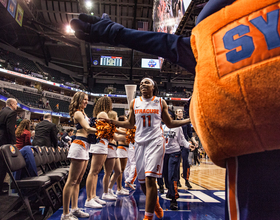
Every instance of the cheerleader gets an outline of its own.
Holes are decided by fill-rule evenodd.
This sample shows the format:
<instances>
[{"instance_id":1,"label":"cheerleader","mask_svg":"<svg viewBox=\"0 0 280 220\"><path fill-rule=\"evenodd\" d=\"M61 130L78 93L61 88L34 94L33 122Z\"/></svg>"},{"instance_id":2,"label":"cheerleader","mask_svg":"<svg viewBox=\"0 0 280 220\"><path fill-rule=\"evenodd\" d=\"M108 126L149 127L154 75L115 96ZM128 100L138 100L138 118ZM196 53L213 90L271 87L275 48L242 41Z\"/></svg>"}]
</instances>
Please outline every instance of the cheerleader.
<instances>
[{"instance_id":1,"label":"cheerleader","mask_svg":"<svg viewBox=\"0 0 280 220\"><path fill-rule=\"evenodd\" d=\"M82 211L78 208L78 199L80 183L87 167L89 156L89 144L87 138L88 134L93 134L96 132L95 128L90 128L88 118L84 111L87 105L88 101L88 96L82 92L78 92L74 94L69 107L70 120L74 121L77 131L76 138L72 143L68 154L68 158L71 158L71 162L70 167L68 178L63 190L63 213L60 220L76 220L76 217L83 218L89 217L89 214ZM70 198L72 207L71 212L69 212Z\"/></svg>"},{"instance_id":2,"label":"cheerleader","mask_svg":"<svg viewBox=\"0 0 280 220\"><path fill-rule=\"evenodd\" d=\"M119 159L121 168L121 172L118 178L117 179L117 195L129 195L129 191L123 188L122 185L122 175L125 169L127 163L128 157L129 144L128 142L124 140L125 141L119 141L118 144L117 151L117 155ZM127 117L123 115L119 117L119 121L126 121L127 119ZM120 130L126 133L127 129L121 127Z\"/></svg>"},{"instance_id":3,"label":"cheerleader","mask_svg":"<svg viewBox=\"0 0 280 220\"><path fill-rule=\"evenodd\" d=\"M113 192L112 188L120 174L121 174L120 162L117 156L117 145L116 141L125 141L125 135L120 135L115 133L114 135L114 139L110 140L110 141L108 145L108 153L107 158L104 165L105 169L105 174L103 178L103 188L104 194L103 192L102 199L105 200L116 200L117 197ZM108 116L109 118L114 120L118 120L117 113L118 112L113 111L109 111ZM110 176L113 170L114 170L114 174L113 174L109 185Z\"/></svg>"},{"instance_id":4,"label":"cheerleader","mask_svg":"<svg viewBox=\"0 0 280 220\"><path fill-rule=\"evenodd\" d=\"M90 149L90 153L92 153L91 164L90 170L87 178L86 183L87 198L85 202L85 207L92 208L102 208L102 205L104 205L107 203L103 200L102 200L98 198L100 197L96 196L96 191L98 176L99 172L100 172L105 161L108 153L108 140L100 138L102 139L96 144L91 144ZM109 119L107 114L112 108L112 102L110 98L105 96L99 99L96 103L93 112L93 117L98 118L105 118Z\"/></svg>"}]
</instances>

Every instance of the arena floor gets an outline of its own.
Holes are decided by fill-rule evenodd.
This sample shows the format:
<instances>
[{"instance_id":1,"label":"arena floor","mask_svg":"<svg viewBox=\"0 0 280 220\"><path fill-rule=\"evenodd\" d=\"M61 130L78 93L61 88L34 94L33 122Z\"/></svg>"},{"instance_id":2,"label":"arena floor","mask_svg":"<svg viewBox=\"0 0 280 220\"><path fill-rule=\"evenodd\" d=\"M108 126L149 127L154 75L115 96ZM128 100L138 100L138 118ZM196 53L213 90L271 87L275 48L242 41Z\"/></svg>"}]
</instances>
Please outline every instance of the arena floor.
<instances>
[{"instance_id":1,"label":"arena floor","mask_svg":"<svg viewBox=\"0 0 280 220\"><path fill-rule=\"evenodd\" d=\"M179 209L178 211L173 211L169 209L170 200L165 197L165 194L160 194L160 203L164 211L164 219L181 220L185 219L194 220L220 220L224 219L225 205L225 169L216 166L209 161L203 159L200 166L192 166L191 169L190 182L193 187L191 191L184 187L180 187L179 192L180 198L177 200ZM142 220L145 212L145 195L141 192L139 183L137 185L137 189L131 192L130 196L119 196L117 201L109 202L101 209L95 209L85 208L84 205L86 198L86 191L85 187L80 190L79 201L79 207L90 214L90 219L111 220ZM102 187L102 182L103 173L100 173L98 182L97 195L101 196L103 192ZM60 219L62 212L62 207L48 219L53 220ZM184 182L182 179L181 181L182 185ZM116 186L113 187L116 191ZM154 219L158 219L155 216Z\"/></svg>"}]
</instances>

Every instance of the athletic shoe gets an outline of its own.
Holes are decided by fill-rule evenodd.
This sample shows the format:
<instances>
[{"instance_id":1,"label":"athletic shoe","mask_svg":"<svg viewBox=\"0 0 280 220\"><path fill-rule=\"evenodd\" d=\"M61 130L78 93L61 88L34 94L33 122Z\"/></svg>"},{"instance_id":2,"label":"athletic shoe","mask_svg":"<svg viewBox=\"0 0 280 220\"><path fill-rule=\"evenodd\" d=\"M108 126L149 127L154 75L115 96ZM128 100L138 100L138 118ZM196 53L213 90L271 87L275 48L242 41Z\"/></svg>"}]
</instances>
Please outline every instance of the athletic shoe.
<instances>
[{"instance_id":1,"label":"athletic shoe","mask_svg":"<svg viewBox=\"0 0 280 220\"><path fill-rule=\"evenodd\" d=\"M85 207L97 209L102 208L102 205L98 203L93 199L95 198L91 199L90 201L86 201L85 203Z\"/></svg>"},{"instance_id":2,"label":"athletic shoe","mask_svg":"<svg viewBox=\"0 0 280 220\"><path fill-rule=\"evenodd\" d=\"M109 194L115 197L116 199L117 197L116 193L115 195L112 189L108 189L108 194Z\"/></svg>"},{"instance_id":3,"label":"athletic shoe","mask_svg":"<svg viewBox=\"0 0 280 220\"><path fill-rule=\"evenodd\" d=\"M103 193L102 198L104 200L117 200L116 197L108 193Z\"/></svg>"},{"instance_id":4,"label":"athletic shoe","mask_svg":"<svg viewBox=\"0 0 280 220\"><path fill-rule=\"evenodd\" d=\"M164 187L163 186L159 186L159 192L160 194L164 194Z\"/></svg>"},{"instance_id":5,"label":"athletic shoe","mask_svg":"<svg viewBox=\"0 0 280 220\"><path fill-rule=\"evenodd\" d=\"M106 205L106 201L104 201L98 198L100 197L96 196L93 198L96 203L97 201L97 203L102 205Z\"/></svg>"},{"instance_id":6,"label":"athletic shoe","mask_svg":"<svg viewBox=\"0 0 280 220\"><path fill-rule=\"evenodd\" d=\"M121 190L118 190L116 194L119 195L129 195L129 191L122 188Z\"/></svg>"},{"instance_id":7,"label":"athletic shoe","mask_svg":"<svg viewBox=\"0 0 280 220\"><path fill-rule=\"evenodd\" d=\"M152 220L153 218L153 216L147 216L145 215L143 220Z\"/></svg>"},{"instance_id":8,"label":"athletic shoe","mask_svg":"<svg viewBox=\"0 0 280 220\"><path fill-rule=\"evenodd\" d=\"M193 188L192 187L187 179L185 182L185 186L189 189Z\"/></svg>"},{"instance_id":9,"label":"athletic shoe","mask_svg":"<svg viewBox=\"0 0 280 220\"><path fill-rule=\"evenodd\" d=\"M164 215L163 209L161 207L159 203L159 197L157 197L157 203L156 201L155 211L154 211L157 217L157 218L162 219Z\"/></svg>"},{"instance_id":10,"label":"athletic shoe","mask_svg":"<svg viewBox=\"0 0 280 220\"><path fill-rule=\"evenodd\" d=\"M178 205L176 200L175 199L172 199L171 203L170 201L170 209L173 210L178 210Z\"/></svg>"},{"instance_id":11,"label":"athletic shoe","mask_svg":"<svg viewBox=\"0 0 280 220\"><path fill-rule=\"evenodd\" d=\"M63 215L62 213L60 220L78 220L78 218L71 213L70 213L66 215Z\"/></svg>"},{"instance_id":12,"label":"athletic shoe","mask_svg":"<svg viewBox=\"0 0 280 220\"><path fill-rule=\"evenodd\" d=\"M71 211L72 215L73 215L79 218L88 218L89 217L89 213L84 212L80 209L78 208L74 210L73 208Z\"/></svg>"},{"instance_id":13,"label":"athletic shoe","mask_svg":"<svg viewBox=\"0 0 280 220\"><path fill-rule=\"evenodd\" d=\"M133 190L135 190L135 187L133 186L134 185L128 182L125 182L125 187L130 188Z\"/></svg>"},{"instance_id":14,"label":"athletic shoe","mask_svg":"<svg viewBox=\"0 0 280 220\"><path fill-rule=\"evenodd\" d=\"M171 194L170 196L169 189L166 194L166 198L172 199Z\"/></svg>"},{"instance_id":15,"label":"athletic shoe","mask_svg":"<svg viewBox=\"0 0 280 220\"><path fill-rule=\"evenodd\" d=\"M129 193L129 190L125 189L122 187L121 191L123 191Z\"/></svg>"}]
</instances>

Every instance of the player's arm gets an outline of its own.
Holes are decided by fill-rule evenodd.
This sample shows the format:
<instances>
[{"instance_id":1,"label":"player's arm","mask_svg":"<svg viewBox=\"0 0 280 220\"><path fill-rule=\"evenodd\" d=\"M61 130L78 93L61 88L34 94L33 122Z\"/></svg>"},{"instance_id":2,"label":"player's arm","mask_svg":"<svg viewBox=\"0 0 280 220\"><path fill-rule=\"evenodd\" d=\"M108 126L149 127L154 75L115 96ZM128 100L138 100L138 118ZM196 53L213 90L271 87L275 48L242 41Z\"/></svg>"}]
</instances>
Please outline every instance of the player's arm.
<instances>
[{"instance_id":1,"label":"player's arm","mask_svg":"<svg viewBox=\"0 0 280 220\"><path fill-rule=\"evenodd\" d=\"M179 127L188 123L190 123L190 119L188 118L189 119L179 120L171 120L173 119L169 116L167 102L166 104L165 100L161 99L163 108L162 113L162 119L164 123L165 123L168 128L170 128Z\"/></svg>"},{"instance_id":2,"label":"player's arm","mask_svg":"<svg viewBox=\"0 0 280 220\"><path fill-rule=\"evenodd\" d=\"M124 121L118 121L110 119L109 122L114 124L119 127L127 128L132 129L130 128L134 128L135 122L135 116L133 107L134 103L134 100L132 100L132 102L130 104L130 109L129 116L128 120Z\"/></svg>"},{"instance_id":3,"label":"player's arm","mask_svg":"<svg viewBox=\"0 0 280 220\"><path fill-rule=\"evenodd\" d=\"M192 143L196 146L194 147L198 147L198 143L195 139L195 137L192 137L191 139Z\"/></svg>"}]
</instances>

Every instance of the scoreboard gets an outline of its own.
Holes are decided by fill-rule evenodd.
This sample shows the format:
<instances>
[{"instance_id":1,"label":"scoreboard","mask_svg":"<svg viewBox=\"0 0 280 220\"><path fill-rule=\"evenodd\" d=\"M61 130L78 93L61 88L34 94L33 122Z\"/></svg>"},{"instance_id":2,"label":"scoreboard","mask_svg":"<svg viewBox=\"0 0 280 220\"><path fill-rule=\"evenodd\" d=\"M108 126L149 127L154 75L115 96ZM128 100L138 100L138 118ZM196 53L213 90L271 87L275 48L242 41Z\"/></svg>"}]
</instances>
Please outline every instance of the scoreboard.
<instances>
[{"instance_id":1,"label":"scoreboard","mask_svg":"<svg viewBox=\"0 0 280 220\"><path fill-rule=\"evenodd\" d=\"M100 61L100 65L113 66L122 66L122 57L108 56L101 56Z\"/></svg>"}]
</instances>

